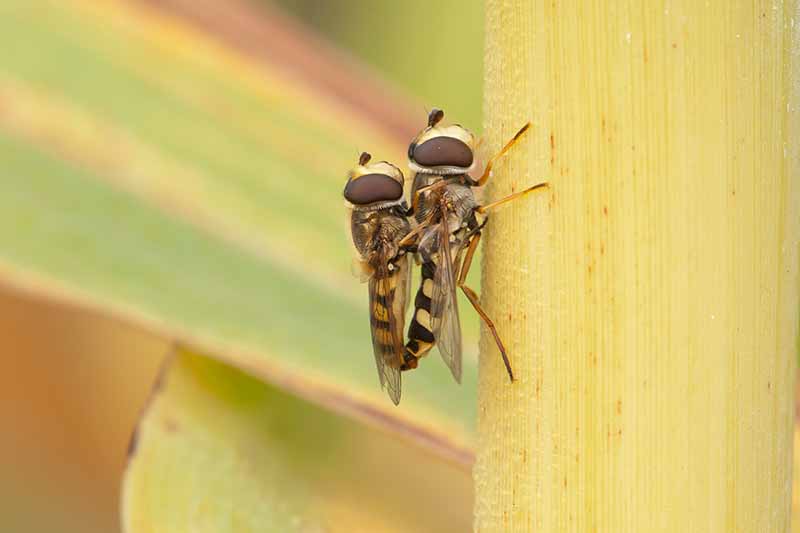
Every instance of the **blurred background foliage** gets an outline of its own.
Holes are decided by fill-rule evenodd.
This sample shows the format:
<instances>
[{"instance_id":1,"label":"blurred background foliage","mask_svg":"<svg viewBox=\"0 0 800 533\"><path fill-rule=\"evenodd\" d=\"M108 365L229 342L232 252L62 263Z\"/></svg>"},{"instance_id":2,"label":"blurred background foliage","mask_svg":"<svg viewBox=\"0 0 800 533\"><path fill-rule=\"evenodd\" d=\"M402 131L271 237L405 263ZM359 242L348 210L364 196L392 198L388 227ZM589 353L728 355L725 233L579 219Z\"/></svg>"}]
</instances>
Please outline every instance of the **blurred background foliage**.
<instances>
[{"instance_id":1,"label":"blurred background foliage","mask_svg":"<svg viewBox=\"0 0 800 533\"><path fill-rule=\"evenodd\" d=\"M445 0L430 2L423 0L367 2L363 0L341 0L330 2L319 0L279 0L281 6L381 73L389 81L406 91L425 106L442 106L451 118L455 117L478 134L481 130L481 102L483 78L483 2L478 0Z\"/></svg>"},{"instance_id":2,"label":"blurred background foliage","mask_svg":"<svg viewBox=\"0 0 800 533\"><path fill-rule=\"evenodd\" d=\"M231 42L207 29L205 42L187 40L178 27L203 32L174 0L110 2L139 15L102 23L103 13L87 7L92 3L11 0L0 5L0 196L5 198L0 310L0 341L6 371L0 375L0 416L7 430L0 459L0 531L110 532L119 530L119 488L132 429L144 406L159 368L172 347L165 332L75 304L74 294L19 277L29 259L36 275L72 272L70 281L90 291L106 279L135 275L137 266L121 272L112 257L105 266L79 237L70 242L28 238L44 228L59 235L81 236L80 217L88 206L103 210L103 205L81 205L107 195L87 196L70 188L96 181L101 192L106 181L149 204L178 210L211 232L245 230L292 220L270 215L201 181L205 174L258 180L260 173L287 174L298 158L290 148L295 139L271 140L270 125L259 123L259 109L249 116L241 111L260 104L230 82L200 73L205 66L163 60L199 43L258 70L260 62ZM341 123L344 132L351 136L339 143L309 146L324 153L305 158L334 163L313 173L324 176L322 193L306 192L309 201L332 204L323 210L343 217L339 195L345 172L359 150L375 145L381 156L404 163L402 141L420 125L431 105L444 107L450 116L480 131L482 2L280 2L280 5L251 0L248 14L261 12L266 19L284 9L301 25L327 39L368 75L392 88L386 102L397 102L409 128L394 136L396 129L375 136L375 127L361 131L362 122ZM467 520L471 517L468 473L441 467L431 456L412 447L400 447L391 453L401 464L419 465L398 474L398 483L425 472L442 472L437 482L448 488L448 503ZM348 275L345 239L341 223L325 230L338 239L306 240L301 235L310 222L299 209L304 226L285 229L297 232L295 254L322 254L311 260ZM471 385L457 389L437 360L426 369L449 388L425 393L441 395L444 402L469 398ZM367 321L361 303L346 320L354 322L347 333L368 347ZM107 242L117 240L115 223L125 221L126 209L110 213L109 224L95 229ZM344 426L372 447L380 445L381 434L360 425ZM151 254L170 225L158 227L145 245ZM210 13L224 5L219 1L195 2L191 9ZM241 86L267 82L275 74L266 68L264 81L242 73ZM249 233L242 247L276 246ZM365 300L364 288L347 279L354 301ZM217 213L236 213L232 226L220 228ZM212 198L204 212L202 203L182 200L198 193ZM315 136L313 126L295 125L300 135ZM467 317L467 329L474 345L476 321ZM144 21L163 37L153 40L151 29L136 27ZM163 183L148 183L147 175L158 172ZM115 303L127 304L122 293L114 293ZM475 405L461 406L469 420ZM299 80L314 90L315 79ZM362 362L371 373L371 359Z\"/></svg>"}]
</instances>

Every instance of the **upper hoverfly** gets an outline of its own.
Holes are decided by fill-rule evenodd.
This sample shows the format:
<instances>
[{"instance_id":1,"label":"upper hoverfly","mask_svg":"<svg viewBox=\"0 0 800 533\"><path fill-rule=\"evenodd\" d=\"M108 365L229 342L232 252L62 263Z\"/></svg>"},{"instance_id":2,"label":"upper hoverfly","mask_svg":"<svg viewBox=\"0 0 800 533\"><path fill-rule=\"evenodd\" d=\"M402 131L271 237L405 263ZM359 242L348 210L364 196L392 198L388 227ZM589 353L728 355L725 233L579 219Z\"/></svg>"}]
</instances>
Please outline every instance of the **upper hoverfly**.
<instances>
[{"instance_id":1,"label":"upper hoverfly","mask_svg":"<svg viewBox=\"0 0 800 533\"><path fill-rule=\"evenodd\" d=\"M411 143L408 150L409 166L416 173L411 191L412 205L408 214L414 216L418 225L400 244L416 239L416 246L422 265L421 285L416 295L414 315L408 331L408 338L401 371L416 368L420 357L426 355L435 344L456 380L460 382L462 369L461 336L455 289L459 286L492 333L501 354L510 379L515 379L504 345L493 323L480 306L478 295L464 283L487 218L480 223L476 214L484 215L490 209L547 185L542 183L481 207L476 201L473 188L482 186L488 181L493 163L508 151L529 128L529 122L488 162L481 176L476 180L469 175L475 168L474 152L475 142L473 134L460 125L438 126L445 113L434 108L428 116L428 124Z\"/></svg>"},{"instance_id":2,"label":"upper hoverfly","mask_svg":"<svg viewBox=\"0 0 800 533\"><path fill-rule=\"evenodd\" d=\"M393 402L398 405L401 395L401 369L404 351L403 334L410 281L409 256L399 242L409 234L411 228L407 213L407 205L403 196L404 176L398 168L384 161L370 164L371 156L367 153L361 153L357 167L350 171L348 180L343 193L349 212L349 227L352 241L356 250L356 264L362 281L368 281L369 291L370 321L374 353L381 386L386 389Z\"/></svg>"}]
</instances>

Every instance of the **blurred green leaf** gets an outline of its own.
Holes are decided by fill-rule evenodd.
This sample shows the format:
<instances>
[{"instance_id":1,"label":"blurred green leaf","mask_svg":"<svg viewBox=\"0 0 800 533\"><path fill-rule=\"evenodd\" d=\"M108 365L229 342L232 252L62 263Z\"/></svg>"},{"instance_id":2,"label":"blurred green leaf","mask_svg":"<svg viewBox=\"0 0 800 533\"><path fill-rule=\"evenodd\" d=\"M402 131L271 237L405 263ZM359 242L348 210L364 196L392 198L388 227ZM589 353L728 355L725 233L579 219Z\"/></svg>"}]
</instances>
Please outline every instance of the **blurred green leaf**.
<instances>
[{"instance_id":1,"label":"blurred green leaf","mask_svg":"<svg viewBox=\"0 0 800 533\"><path fill-rule=\"evenodd\" d=\"M484 5L483 0L441 0L434 2L423 0L407 0L403 2L371 2L366 10L364 0L338 0L334 2L321 2L317 0L277 0L278 4L295 14L378 70L395 84L421 100L419 107L434 106L445 109L450 117L458 117L459 122L470 125L474 131L481 132L483 75ZM272 0L250 0L270 4Z\"/></svg>"},{"instance_id":2,"label":"blurred green leaf","mask_svg":"<svg viewBox=\"0 0 800 533\"><path fill-rule=\"evenodd\" d=\"M385 138L378 126L271 70L269 64L249 61L195 30L153 11L122 3L15 1L0 5L0 47L8 52L0 65L0 157L4 179L0 180L0 260L5 278L120 316L205 352L328 408L388 427L466 463L474 429L475 358L466 358L464 385L457 387L439 358L424 362L419 370L405 377L403 404L396 410L379 387L370 348L365 288L351 279L341 196L342 184L360 149L369 147L377 157L402 161L404 148Z\"/></svg>"},{"instance_id":3,"label":"blurred green leaf","mask_svg":"<svg viewBox=\"0 0 800 533\"><path fill-rule=\"evenodd\" d=\"M253 532L257 531L304 532L368 531L419 532L467 531L472 523L470 473L406 446L388 435L368 429L314 407L209 359L181 352L153 396L134 441L123 493L123 529L130 532Z\"/></svg>"}]
</instances>

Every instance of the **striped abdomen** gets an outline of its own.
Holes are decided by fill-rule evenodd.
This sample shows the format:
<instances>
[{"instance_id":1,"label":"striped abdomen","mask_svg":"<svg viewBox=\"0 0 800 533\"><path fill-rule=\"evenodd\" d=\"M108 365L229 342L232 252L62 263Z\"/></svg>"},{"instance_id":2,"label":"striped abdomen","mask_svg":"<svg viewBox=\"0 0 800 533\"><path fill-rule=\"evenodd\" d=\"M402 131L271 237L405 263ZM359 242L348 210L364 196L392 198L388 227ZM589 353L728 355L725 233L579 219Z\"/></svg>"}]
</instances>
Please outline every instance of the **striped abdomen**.
<instances>
[{"instance_id":1,"label":"striped abdomen","mask_svg":"<svg viewBox=\"0 0 800 533\"><path fill-rule=\"evenodd\" d=\"M436 272L436 265L431 261L422 263L421 274L421 283L414 302L414 314L408 330L408 340L405 349L403 370L416 368L418 359L426 355L434 345L434 337L431 327L431 298L433 294L434 279Z\"/></svg>"},{"instance_id":2,"label":"striped abdomen","mask_svg":"<svg viewBox=\"0 0 800 533\"><path fill-rule=\"evenodd\" d=\"M399 399L399 371L404 359L403 333L406 296L408 288L409 270L409 257L404 255L392 263L385 262L377 269L369 280L370 322L374 352L382 385L386 384L390 390L394 387L398 395L392 399Z\"/></svg>"},{"instance_id":3,"label":"striped abdomen","mask_svg":"<svg viewBox=\"0 0 800 533\"><path fill-rule=\"evenodd\" d=\"M394 302L399 276L396 270L383 273L382 277L376 277L370 280L370 323L372 328L373 342L376 348L380 347L382 353L389 354L396 350L394 344L397 334L396 328L398 318L402 321L402 316L398 317Z\"/></svg>"}]
</instances>

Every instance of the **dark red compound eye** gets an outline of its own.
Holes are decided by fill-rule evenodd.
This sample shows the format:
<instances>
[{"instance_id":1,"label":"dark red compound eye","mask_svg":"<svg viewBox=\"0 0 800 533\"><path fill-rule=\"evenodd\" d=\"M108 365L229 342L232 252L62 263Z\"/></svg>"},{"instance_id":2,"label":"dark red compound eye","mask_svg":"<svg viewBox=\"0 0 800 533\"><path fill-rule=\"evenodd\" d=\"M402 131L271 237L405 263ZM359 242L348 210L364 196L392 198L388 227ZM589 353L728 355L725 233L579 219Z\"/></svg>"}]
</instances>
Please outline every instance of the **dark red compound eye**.
<instances>
[{"instance_id":1,"label":"dark red compound eye","mask_svg":"<svg viewBox=\"0 0 800 533\"><path fill-rule=\"evenodd\" d=\"M469 146L462 141L458 139L450 137L436 137L414 147L413 152L413 159L418 165L431 167L436 166L445 166L468 167L473 164L473 153Z\"/></svg>"},{"instance_id":2,"label":"dark red compound eye","mask_svg":"<svg viewBox=\"0 0 800 533\"><path fill-rule=\"evenodd\" d=\"M344 191L344 197L350 202L355 205L365 205L382 201L392 201L400 199L403 193L403 187L398 181L385 174L374 173L360 176L356 179L348 181Z\"/></svg>"}]
</instances>

